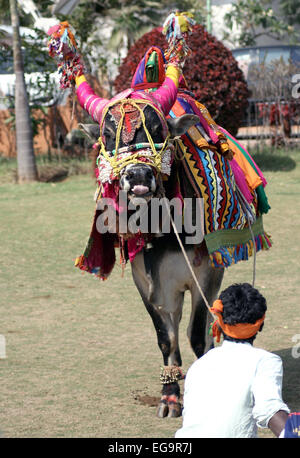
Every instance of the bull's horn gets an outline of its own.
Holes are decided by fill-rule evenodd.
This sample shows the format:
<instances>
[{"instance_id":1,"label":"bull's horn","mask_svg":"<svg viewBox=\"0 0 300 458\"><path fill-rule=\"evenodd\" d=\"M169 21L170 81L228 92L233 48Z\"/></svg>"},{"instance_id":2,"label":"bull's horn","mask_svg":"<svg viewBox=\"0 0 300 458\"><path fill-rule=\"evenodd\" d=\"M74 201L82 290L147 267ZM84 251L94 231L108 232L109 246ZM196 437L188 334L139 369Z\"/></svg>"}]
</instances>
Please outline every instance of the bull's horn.
<instances>
[{"instance_id":1,"label":"bull's horn","mask_svg":"<svg viewBox=\"0 0 300 458\"><path fill-rule=\"evenodd\" d=\"M90 114L94 121L99 122L101 113L108 100L97 96L87 82L83 74L84 70L84 66L77 45L73 29L67 21L64 21L52 27L48 31L49 38L48 45L50 56L58 60L58 64L61 73L60 84L63 89L71 87L74 81L77 87L77 95L81 106Z\"/></svg>"},{"instance_id":2,"label":"bull's horn","mask_svg":"<svg viewBox=\"0 0 300 458\"><path fill-rule=\"evenodd\" d=\"M161 87L156 91L151 94L154 99L159 103L164 114L167 116L169 113L176 100L177 96L180 75L181 73L177 66L169 65L166 71L166 77Z\"/></svg>"},{"instance_id":3,"label":"bull's horn","mask_svg":"<svg viewBox=\"0 0 300 458\"><path fill-rule=\"evenodd\" d=\"M84 75L77 77L75 81L77 87L76 91L78 100L82 108L84 108L92 118L95 122L100 123L102 113L104 108L110 100L101 97L95 94L95 93L88 83Z\"/></svg>"}]
</instances>

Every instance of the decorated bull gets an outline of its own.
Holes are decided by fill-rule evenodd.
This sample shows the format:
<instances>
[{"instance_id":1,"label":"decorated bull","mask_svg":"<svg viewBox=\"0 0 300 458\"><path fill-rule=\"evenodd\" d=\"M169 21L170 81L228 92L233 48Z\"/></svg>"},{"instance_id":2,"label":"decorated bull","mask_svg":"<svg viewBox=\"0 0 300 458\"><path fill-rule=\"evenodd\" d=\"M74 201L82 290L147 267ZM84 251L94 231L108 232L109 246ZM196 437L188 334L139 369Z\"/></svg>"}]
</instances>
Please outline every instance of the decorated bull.
<instances>
[{"instance_id":1,"label":"decorated bull","mask_svg":"<svg viewBox=\"0 0 300 458\"><path fill-rule=\"evenodd\" d=\"M166 55L157 47L149 48L135 73L131 87L109 100L98 97L86 82L72 31L66 22L50 30L50 54L63 56L60 62L63 87L68 87L70 80L75 79L78 101L96 123L81 126L99 149L96 172L98 183L95 199L97 203L91 234L84 254L77 258L76 266L103 279L108 277L116 263L115 248L119 247L123 266L130 261L134 281L156 329L158 344L164 360L161 372L162 394L157 413L159 417L176 417L181 415L179 380L183 378L178 336L185 291L191 291L192 308L187 334L197 359L213 345L213 336L209 331L212 320L208 305L214 301L220 288L225 267L247 258L259 250L269 248L270 242L263 228L261 215L269 209L263 189L266 183L259 169L247 152L225 131L215 124L203 106L197 102L188 90L181 72L181 62L189 52L186 41L192 25L189 15L176 13L169 16L164 26L169 45ZM163 199L167 212L159 216L155 229L150 230L132 230L126 224L135 206L144 204L140 219L146 212L151 220L154 199ZM177 220L190 219L190 226L179 231L173 220ZM172 209L168 205L169 201L180 203ZM169 217L169 225L164 225L164 217ZM187 235L197 237L192 239L187 243Z\"/></svg>"}]
</instances>

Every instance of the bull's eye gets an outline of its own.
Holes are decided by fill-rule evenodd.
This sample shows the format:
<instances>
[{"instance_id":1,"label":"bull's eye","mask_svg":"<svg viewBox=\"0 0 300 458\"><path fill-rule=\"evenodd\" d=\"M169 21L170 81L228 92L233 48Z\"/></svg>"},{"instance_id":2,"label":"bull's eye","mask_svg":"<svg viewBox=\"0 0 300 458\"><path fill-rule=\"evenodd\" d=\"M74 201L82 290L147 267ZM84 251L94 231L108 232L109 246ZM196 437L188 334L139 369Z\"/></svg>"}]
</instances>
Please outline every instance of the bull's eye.
<instances>
[{"instance_id":1,"label":"bull's eye","mask_svg":"<svg viewBox=\"0 0 300 458\"><path fill-rule=\"evenodd\" d=\"M128 178L130 179L134 177L134 173L131 171L130 171L126 172L127 179Z\"/></svg>"},{"instance_id":2,"label":"bull's eye","mask_svg":"<svg viewBox=\"0 0 300 458\"><path fill-rule=\"evenodd\" d=\"M162 128L161 124L153 124L151 127L151 129L152 135L156 134L160 132Z\"/></svg>"},{"instance_id":3,"label":"bull's eye","mask_svg":"<svg viewBox=\"0 0 300 458\"><path fill-rule=\"evenodd\" d=\"M115 132L109 127L105 127L104 132L104 136L112 139L115 138Z\"/></svg>"}]
</instances>

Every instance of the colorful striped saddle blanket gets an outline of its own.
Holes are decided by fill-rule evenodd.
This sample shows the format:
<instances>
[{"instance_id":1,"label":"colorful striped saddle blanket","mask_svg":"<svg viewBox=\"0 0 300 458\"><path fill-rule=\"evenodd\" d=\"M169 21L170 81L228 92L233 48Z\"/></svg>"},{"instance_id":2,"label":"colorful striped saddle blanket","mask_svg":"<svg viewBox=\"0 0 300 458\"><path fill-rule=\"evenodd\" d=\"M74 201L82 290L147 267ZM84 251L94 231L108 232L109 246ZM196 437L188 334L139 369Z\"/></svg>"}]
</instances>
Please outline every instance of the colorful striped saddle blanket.
<instances>
[{"instance_id":1,"label":"colorful striped saddle blanket","mask_svg":"<svg viewBox=\"0 0 300 458\"><path fill-rule=\"evenodd\" d=\"M191 185L196 196L203 199L205 242L208 252L214 266L219 267L226 267L241 260L247 260L253 254L254 244L257 252L271 247L270 237L266 233L263 226L263 213L267 213L270 207L264 189L267 183L261 171L250 155L240 143L225 130L215 124L204 106L199 103L186 91L181 91L170 113L171 117L177 117L187 113L194 113L200 116L201 123L191 128L178 142L179 155L182 163L181 172L181 177ZM233 160L227 159L228 148L233 152ZM184 197L184 186L182 192Z\"/></svg>"}]
</instances>

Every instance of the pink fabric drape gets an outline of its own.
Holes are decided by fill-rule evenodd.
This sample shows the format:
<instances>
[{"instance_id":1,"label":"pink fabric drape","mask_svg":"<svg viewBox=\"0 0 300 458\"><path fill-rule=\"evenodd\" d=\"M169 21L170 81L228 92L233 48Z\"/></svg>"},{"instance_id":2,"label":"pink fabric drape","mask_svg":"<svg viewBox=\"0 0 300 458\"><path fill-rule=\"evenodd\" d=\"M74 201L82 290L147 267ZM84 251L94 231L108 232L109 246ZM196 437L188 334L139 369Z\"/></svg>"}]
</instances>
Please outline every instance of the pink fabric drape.
<instances>
[{"instance_id":1,"label":"pink fabric drape","mask_svg":"<svg viewBox=\"0 0 300 458\"><path fill-rule=\"evenodd\" d=\"M237 185L240 190L245 198L246 198L247 202L250 203L253 201L253 196L250 191L246 181L245 176L243 172L234 158L230 161L230 165Z\"/></svg>"}]
</instances>

